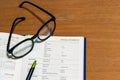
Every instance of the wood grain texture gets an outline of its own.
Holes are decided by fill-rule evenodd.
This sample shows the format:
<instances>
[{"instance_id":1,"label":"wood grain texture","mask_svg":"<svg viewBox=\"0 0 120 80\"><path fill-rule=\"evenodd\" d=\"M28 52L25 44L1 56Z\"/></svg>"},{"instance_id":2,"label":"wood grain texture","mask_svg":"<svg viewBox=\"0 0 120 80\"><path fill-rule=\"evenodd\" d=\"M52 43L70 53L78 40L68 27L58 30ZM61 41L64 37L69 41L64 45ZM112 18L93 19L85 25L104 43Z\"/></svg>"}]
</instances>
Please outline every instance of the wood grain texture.
<instances>
[{"instance_id":1,"label":"wood grain texture","mask_svg":"<svg viewBox=\"0 0 120 80\"><path fill-rule=\"evenodd\" d=\"M120 1L118 0L29 0L40 6L55 15L57 24L57 27L55 32L54 35L59 36L85 36L87 39L87 80L120 80L120 75L119 77L120 71ZM21 24L23 28L19 28L18 32L21 34L25 34L28 33L32 34L40 27L37 21L35 21L33 16L26 11L18 7L18 5L24 0L1 0L0 3L0 32L9 32L11 25L13 21L16 17L25 16L27 16L27 21L23 24Z\"/></svg>"}]
</instances>

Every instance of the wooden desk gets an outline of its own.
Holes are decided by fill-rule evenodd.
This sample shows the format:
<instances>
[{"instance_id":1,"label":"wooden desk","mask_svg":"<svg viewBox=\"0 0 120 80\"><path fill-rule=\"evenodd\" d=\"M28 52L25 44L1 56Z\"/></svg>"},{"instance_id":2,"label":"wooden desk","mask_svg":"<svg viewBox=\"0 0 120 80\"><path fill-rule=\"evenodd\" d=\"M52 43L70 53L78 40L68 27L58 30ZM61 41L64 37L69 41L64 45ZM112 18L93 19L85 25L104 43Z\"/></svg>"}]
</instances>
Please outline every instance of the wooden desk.
<instances>
[{"instance_id":1,"label":"wooden desk","mask_svg":"<svg viewBox=\"0 0 120 80\"><path fill-rule=\"evenodd\" d=\"M120 1L118 0L29 0L39 5L50 12L56 16L57 26L56 30L54 35L61 36L85 36L87 39L87 80L120 80L120 32ZM20 34L24 34L25 33L29 30L31 33L35 32L38 25L33 19L29 13L22 9L18 8L18 5L23 1L21 0L1 0L0 3L0 32L9 32L12 23L15 18L21 16L28 16L27 20L30 20L24 25L28 27L34 26L31 28L25 28L25 31L20 28L18 32L20 32Z\"/></svg>"}]
</instances>

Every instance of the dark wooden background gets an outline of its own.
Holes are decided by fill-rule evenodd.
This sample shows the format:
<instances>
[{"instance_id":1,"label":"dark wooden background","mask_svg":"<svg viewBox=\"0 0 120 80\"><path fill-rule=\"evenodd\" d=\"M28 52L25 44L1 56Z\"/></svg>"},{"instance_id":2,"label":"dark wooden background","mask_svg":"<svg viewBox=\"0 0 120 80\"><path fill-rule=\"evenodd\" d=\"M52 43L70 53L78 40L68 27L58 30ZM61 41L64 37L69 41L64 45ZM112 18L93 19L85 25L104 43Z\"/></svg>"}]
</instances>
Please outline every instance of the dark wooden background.
<instances>
[{"instance_id":1,"label":"dark wooden background","mask_svg":"<svg viewBox=\"0 0 120 80\"><path fill-rule=\"evenodd\" d=\"M56 17L57 27L55 32L54 35L59 36L85 36L87 39L87 80L120 80L120 0L28 0L40 6L50 12ZM24 24L21 24L23 28L18 28L18 33L21 34L34 34L39 27L39 22L35 21L33 16L28 12L23 9L19 8L18 5L24 0L1 0L0 3L0 32L9 32L13 21L16 17L24 16L28 17ZM32 9L37 12L39 12L35 9Z\"/></svg>"}]
</instances>

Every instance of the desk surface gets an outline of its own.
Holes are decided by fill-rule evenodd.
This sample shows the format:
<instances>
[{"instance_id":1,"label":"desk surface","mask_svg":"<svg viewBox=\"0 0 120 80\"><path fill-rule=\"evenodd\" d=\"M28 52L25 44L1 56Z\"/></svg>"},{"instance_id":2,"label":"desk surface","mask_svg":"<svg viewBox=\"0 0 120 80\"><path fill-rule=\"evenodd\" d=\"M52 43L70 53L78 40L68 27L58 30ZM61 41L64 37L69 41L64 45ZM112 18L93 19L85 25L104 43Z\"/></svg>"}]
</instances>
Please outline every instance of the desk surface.
<instances>
[{"instance_id":1,"label":"desk surface","mask_svg":"<svg viewBox=\"0 0 120 80\"><path fill-rule=\"evenodd\" d=\"M39 5L50 12L56 16L57 26L56 30L54 34L54 35L59 36L85 36L87 39L87 80L120 80L120 75L119 77L120 71L120 23L120 1L118 0L29 0ZM24 24L26 26L34 26L31 28L19 28L18 33L23 34L30 30L31 33L35 32L38 25L34 20L29 13L22 9L18 8L18 5L23 1L21 0L1 0L0 3L0 32L9 32L11 25L13 21L16 17L24 16L28 16L27 21L28 19L28 23Z\"/></svg>"}]
</instances>

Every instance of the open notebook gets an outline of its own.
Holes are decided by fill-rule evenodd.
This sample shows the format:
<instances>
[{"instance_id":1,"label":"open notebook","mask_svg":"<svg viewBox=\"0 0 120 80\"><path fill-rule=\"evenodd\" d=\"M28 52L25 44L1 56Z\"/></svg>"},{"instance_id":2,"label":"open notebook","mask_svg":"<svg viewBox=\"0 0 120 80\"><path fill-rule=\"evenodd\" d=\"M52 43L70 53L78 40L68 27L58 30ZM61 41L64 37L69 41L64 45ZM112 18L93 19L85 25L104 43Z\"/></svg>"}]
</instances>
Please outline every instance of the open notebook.
<instances>
[{"instance_id":1,"label":"open notebook","mask_svg":"<svg viewBox=\"0 0 120 80\"><path fill-rule=\"evenodd\" d=\"M85 46L86 48L86 42L84 37L71 37L55 36L51 37L44 42L40 43L35 43L35 45L32 51L26 56L20 59L15 60L11 59L8 59L6 55L6 47L9 34L10 33L2 33L1 31L0 36L0 75L1 77L6 79L1 79L4 80L25 80L25 79L32 64L34 60L37 60L37 64L34 72L32 76L31 80L86 80L86 51ZM18 39L22 39L26 38L26 36L22 36L20 35L14 34L14 38L13 42L20 40Z\"/></svg>"}]
</instances>

